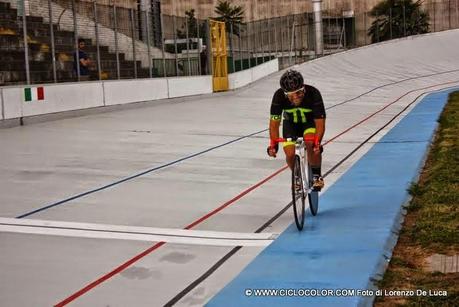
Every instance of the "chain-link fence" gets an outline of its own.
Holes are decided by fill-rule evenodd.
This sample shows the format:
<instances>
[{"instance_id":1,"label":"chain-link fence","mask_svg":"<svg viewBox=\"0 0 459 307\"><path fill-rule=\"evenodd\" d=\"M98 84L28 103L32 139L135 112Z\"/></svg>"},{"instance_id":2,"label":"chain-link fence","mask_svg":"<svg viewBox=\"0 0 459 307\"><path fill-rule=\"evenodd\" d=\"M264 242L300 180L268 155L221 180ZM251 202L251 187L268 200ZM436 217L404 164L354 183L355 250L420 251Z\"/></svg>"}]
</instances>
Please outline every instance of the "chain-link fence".
<instances>
[{"instance_id":1,"label":"chain-link fence","mask_svg":"<svg viewBox=\"0 0 459 307\"><path fill-rule=\"evenodd\" d=\"M172 55L172 57L164 60L156 58L154 67L158 72L157 76L187 76L208 74L207 64L208 54L206 49L208 33L208 22L205 20L199 20L193 17L180 17L176 16L162 15L162 21L163 29L162 34L163 40L163 47L166 54Z\"/></svg>"},{"instance_id":2,"label":"chain-link fence","mask_svg":"<svg viewBox=\"0 0 459 307\"><path fill-rule=\"evenodd\" d=\"M229 48L229 72L237 71L258 65L270 60L275 57L279 58L282 66L289 66L304 61L314 53L314 47L312 15L309 12L304 14L294 15L260 20L240 25L229 24L228 46Z\"/></svg>"},{"instance_id":3,"label":"chain-link fence","mask_svg":"<svg viewBox=\"0 0 459 307\"><path fill-rule=\"evenodd\" d=\"M161 48L161 29L153 23L154 17L151 10L138 10L136 2L99 0L95 1L73 0L27 0L11 1L0 0L0 68L0 85L27 83L38 83L114 79L148 78L154 76L153 64L156 59L171 58L173 54L165 54Z\"/></svg>"},{"instance_id":4,"label":"chain-link fence","mask_svg":"<svg viewBox=\"0 0 459 307\"><path fill-rule=\"evenodd\" d=\"M184 17L161 15L159 1L152 1L149 7L138 6L138 2L130 0L0 0L0 85L117 79L123 79L202 75L211 73L210 51L208 45L209 30L208 21L195 18L191 11ZM306 61L315 57L381 41L411 35L417 33L442 31L459 27L459 0L445 0L420 2L420 10L414 11L407 1L402 1L385 11L356 13L352 11L322 11L323 35L323 54L316 55L313 12L241 23L226 22L228 57L228 69L230 73L254 67L277 57L282 68Z\"/></svg>"}]
</instances>

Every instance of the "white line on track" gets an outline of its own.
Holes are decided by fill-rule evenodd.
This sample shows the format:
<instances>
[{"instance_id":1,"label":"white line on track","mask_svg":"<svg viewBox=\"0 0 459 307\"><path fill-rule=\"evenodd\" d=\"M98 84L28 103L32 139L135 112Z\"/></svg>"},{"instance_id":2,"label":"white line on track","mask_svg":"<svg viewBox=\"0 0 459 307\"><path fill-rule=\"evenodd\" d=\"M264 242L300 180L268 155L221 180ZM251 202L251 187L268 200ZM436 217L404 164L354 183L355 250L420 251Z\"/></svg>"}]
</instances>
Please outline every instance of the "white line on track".
<instances>
[{"instance_id":1,"label":"white line on track","mask_svg":"<svg viewBox=\"0 0 459 307\"><path fill-rule=\"evenodd\" d=\"M116 239L155 242L163 242L193 245L232 246L267 246L274 240L277 235L270 233L241 233L175 229L129 226L70 222L28 219L4 218L0 217L0 232L62 236L83 238Z\"/></svg>"}]
</instances>

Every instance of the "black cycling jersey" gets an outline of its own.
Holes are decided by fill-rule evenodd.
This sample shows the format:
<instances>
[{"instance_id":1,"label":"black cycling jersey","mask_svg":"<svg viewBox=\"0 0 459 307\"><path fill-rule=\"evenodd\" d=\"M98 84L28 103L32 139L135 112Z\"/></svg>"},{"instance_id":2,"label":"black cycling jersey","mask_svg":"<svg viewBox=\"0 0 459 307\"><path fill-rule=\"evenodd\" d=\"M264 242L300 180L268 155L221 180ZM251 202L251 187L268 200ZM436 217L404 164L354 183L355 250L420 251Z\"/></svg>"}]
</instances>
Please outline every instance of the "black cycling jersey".
<instances>
[{"instance_id":1,"label":"black cycling jersey","mask_svg":"<svg viewBox=\"0 0 459 307\"><path fill-rule=\"evenodd\" d=\"M309 85L305 85L305 91L303 99L299 106L294 106L289 100L282 89L278 89L274 94L272 101L270 113L272 120L281 120L281 116L286 121L296 124L314 124L314 119L326 118L325 109L321 95L318 89Z\"/></svg>"}]
</instances>

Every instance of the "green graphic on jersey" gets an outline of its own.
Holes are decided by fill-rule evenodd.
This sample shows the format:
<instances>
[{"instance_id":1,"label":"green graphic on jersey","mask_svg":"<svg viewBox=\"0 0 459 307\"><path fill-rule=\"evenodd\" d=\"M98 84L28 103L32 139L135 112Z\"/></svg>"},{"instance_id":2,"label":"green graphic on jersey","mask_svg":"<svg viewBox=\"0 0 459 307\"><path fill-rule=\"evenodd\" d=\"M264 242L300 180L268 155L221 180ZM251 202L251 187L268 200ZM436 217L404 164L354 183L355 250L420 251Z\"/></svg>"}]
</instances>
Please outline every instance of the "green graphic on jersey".
<instances>
[{"instance_id":1,"label":"green graphic on jersey","mask_svg":"<svg viewBox=\"0 0 459 307\"><path fill-rule=\"evenodd\" d=\"M298 119L301 118L301 123L306 123L307 121L306 116L305 114L313 111L311 109L301 108L294 108L292 109L284 110L288 115L289 113L289 118L293 117L293 121L294 123L298 123Z\"/></svg>"},{"instance_id":2,"label":"green graphic on jersey","mask_svg":"<svg viewBox=\"0 0 459 307\"><path fill-rule=\"evenodd\" d=\"M279 115L271 115L270 119L276 121L280 121L281 120L281 116Z\"/></svg>"}]
</instances>

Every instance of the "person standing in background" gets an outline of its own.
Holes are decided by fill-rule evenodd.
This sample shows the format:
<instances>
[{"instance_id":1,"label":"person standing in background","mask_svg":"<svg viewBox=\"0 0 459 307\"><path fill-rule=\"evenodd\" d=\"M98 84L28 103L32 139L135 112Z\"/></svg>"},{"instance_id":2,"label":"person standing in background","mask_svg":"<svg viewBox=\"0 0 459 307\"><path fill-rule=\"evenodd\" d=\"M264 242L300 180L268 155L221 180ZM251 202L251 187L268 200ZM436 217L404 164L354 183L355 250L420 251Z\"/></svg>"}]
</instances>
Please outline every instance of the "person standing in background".
<instances>
[{"instance_id":1,"label":"person standing in background","mask_svg":"<svg viewBox=\"0 0 459 307\"><path fill-rule=\"evenodd\" d=\"M88 56L84 50L85 46L85 42L82 38L78 39L78 55L79 63L80 77L80 81L88 81L89 79L89 66L91 65L91 61ZM74 68L75 76L78 76L77 67L77 57L75 52L74 55Z\"/></svg>"}]
</instances>

